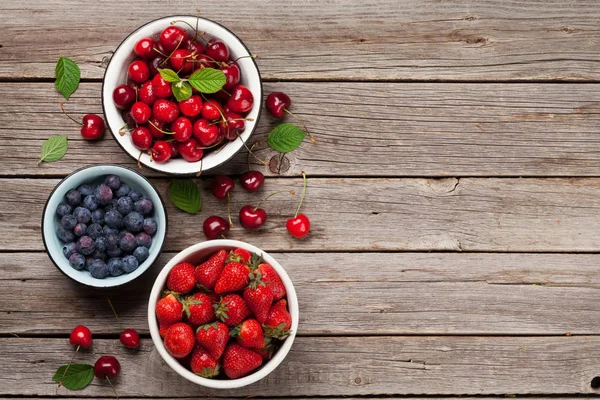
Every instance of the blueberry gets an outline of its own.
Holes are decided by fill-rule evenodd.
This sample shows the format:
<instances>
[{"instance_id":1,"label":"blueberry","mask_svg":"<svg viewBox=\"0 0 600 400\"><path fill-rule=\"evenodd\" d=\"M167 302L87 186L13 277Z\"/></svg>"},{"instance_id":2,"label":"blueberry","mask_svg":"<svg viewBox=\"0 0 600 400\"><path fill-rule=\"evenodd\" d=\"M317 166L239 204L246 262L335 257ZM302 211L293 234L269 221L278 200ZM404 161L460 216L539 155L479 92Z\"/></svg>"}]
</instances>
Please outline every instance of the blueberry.
<instances>
[{"instance_id":1,"label":"blueberry","mask_svg":"<svg viewBox=\"0 0 600 400\"><path fill-rule=\"evenodd\" d=\"M78 239L77 244L77 248L78 252L84 255L90 255L94 252L95 248L95 243L93 238L89 236L83 236Z\"/></svg>"},{"instance_id":2,"label":"blueberry","mask_svg":"<svg viewBox=\"0 0 600 400\"><path fill-rule=\"evenodd\" d=\"M107 177L106 175L104 182L109 188L113 190L117 190L120 187L121 183L120 177L116 175L108 175Z\"/></svg>"},{"instance_id":3,"label":"blueberry","mask_svg":"<svg viewBox=\"0 0 600 400\"><path fill-rule=\"evenodd\" d=\"M140 232L135 236L136 240L136 245L141 246L148 248L150 247L152 242L152 238L148 234L144 232Z\"/></svg>"},{"instance_id":4,"label":"blueberry","mask_svg":"<svg viewBox=\"0 0 600 400\"><path fill-rule=\"evenodd\" d=\"M110 247L106 252L109 258L110 257L121 257L123 254L122 250L118 247L110 249Z\"/></svg>"},{"instance_id":5,"label":"blueberry","mask_svg":"<svg viewBox=\"0 0 600 400\"><path fill-rule=\"evenodd\" d=\"M91 218L92 222L96 223L101 225L104 224L104 217L105 213L104 210L100 209L97 209L91 213Z\"/></svg>"},{"instance_id":6,"label":"blueberry","mask_svg":"<svg viewBox=\"0 0 600 400\"><path fill-rule=\"evenodd\" d=\"M85 208L81 207L78 207L74 209L73 215L77 220L78 223L82 223L86 224L91 220L92 216L92 215L91 211Z\"/></svg>"},{"instance_id":7,"label":"blueberry","mask_svg":"<svg viewBox=\"0 0 600 400\"><path fill-rule=\"evenodd\" d=\"M102 236L95 239L95 248L100 251L103 252L107 251L108 245L106 237Z\"/></svg>"},{"instance_id":8,"label":"blueberry","mask_svg":"<svg viewBox=\"0 0 600 400\"><path fill-rule=\"evenodd\" d=\"M94 194L94 189L92 185L86 184L81 184L77 189L81 194L81 196L85 198L86 197Z\"/></svg>"},{"instance_id":9,"label":"blueberry","mask_svg":"<svg viewBox=\"0 0 600 400\"><path fill-rule=\"evenodd\" d=\"M92 211L96 210L98 207L98 201L95 195L89 195L84 198L83 202L83 206L89 210Z\"/></svg>"},{"instance_id":10,"label":"blueberry","mask_svg":"<svg viewBox=\"0 0 600 400\"><path fill-rule=\"evenodd\" d=\"M77 270L80 270L84 268L86 264L86 259L82 254L78 253L72 253L69 258L69 262L70 266Z\"/></svg>"},{"instance_id":11,"label":"blueberry","mask_svg":"<svg viewBox=\"0 0 600 400\"><path fill-rule=\"evenodd\" d=\"M77 224L77 220L73 215L69 214L62 217L61 220L60 224L64 229L69 230L73 229L73 227Z\"/></svg>"},{"instance_id":12,"label":"blueberry","mask_svg":"<svg viewBox=\"0 0 600 400\"><path fill-rule=\"evenodd\" d=\"M144 218L139 212L133 211L125 216L123 220L123 224L126 229L131 232L136 233L142 230Z\"/></svg>"},{"instance_id":13,"label":"blueberry","mask_svg":"<svg viewBox=\"0 0 600 400\"><path fill-rule=\"evenodd\" d=\"M108 276L109 272L109 270L105 262L100 259L92 259L88 264L87 268L93 277L98 279L102 279Z\"/></svg>"},{"instance_id":14,"label":"blueberry","mask_svg":"<svg viewBox=\"0 0 600 400\"><path fill-rule=\"evenodd\" d=\"M108 204L104 205L104 207L105 212L118 209L116 207L118 199L114 198L113 198Z\"/></svg>"},{"instance_id":15,"label":"blueberry","mask_svg":"<svg viewBox=\"0 0 600 400\"><path fill-rule=\"evenodd\" d=\"M74 253L75 253L77 248L76 243L72 242L68 242L70 243L66 243L62 248L63 253L66 258L68 258Z\"/></svg>"},{"instance_id":16,"label":"blueberry","mask_svg":"<svg viewBox=\"0 0 600 400\"><path fill-rule=\"evenodd\" d=\"M69 205L65 203L61 203L57 206L56 213L61 217L62 217L71 213L72 211L72 207Z\"/></svg>"},{"instance_id":17,"label":"blueberry","mask_svg":"<svg viewBox=\"0 0 600 400\"><path fill-rule=\"evenodd\" d=\"M133 211L134 204L133 200L129 197L122 197L117 200L116 207L117 211L119 211L122 215L126 215Z\"/></svg>"},{"instance_id":18,"label":"blueberry","mask_svg":"<svg viewBox=\"0 0 600 400\"><path fill-rule=\"evenodd\" d=\"M57 236L62 242L67 243L72 242L75 240L75 236L71 230L68 230L59 225L57 228L56 232Z\"/></svg>"},{"instance_id":19,"label":"blueberry","mask_svg":"<svg viewBox=\"0 0 600 400\"><path fill-rule=\"evenodd\" d=\"M87 234L87 225L84 223L78 223L78 225L77 223L73 229L73 232L76 237L80 237Z\"/></svg>"},{"instance_id":20,"label":"blueberry","mask_svg":"<svg viewBox=\"0 0 600 400\"><path fill-rule=\"evenodd\" d=\"M104 233L102 228L99 224L93 223L88 226L87 231L87 235L95 239L99 237L104 236Z\"/></svg>"},{"instance_id":21,"label":"blueberry","mask_svg":"<svg viewBox=\"0 0 600 400\"><path fill-rule=\"evenodd\" d=\"M142 198L142 194L138 191L134 189L131 189L128 194L129 197L135 202L136 202Z\"/></svg>"},{"instance_id":22,"label":"blueberry","mask_svg":"<svg viewBox=\"0 0 600 400\"><path fill-rule=\"evenodd\" d=\"M138 268L139 264L137 259L132 255L129 255L122 258L123 268L123 270L127 273L133 272L134 270Z\"/></svg>"},{"instance_id":23,"label":"blueberry","mask_svg":"<svg viewBox=\"0 0 600 400\"><path fill-rule=\"evenodd\" d=\"M137 247L136 245L136 241L134 235L128 232L127 231L119 240L119 246L122 251L126 253L130 253Z\"/></svg>"},{"instance_id":24,"label":"blueberry","mask_svg":"<svg viewBox=\"0 0 600 400\"><path fill-rule=\"evenodd\" d=\"M122 216L117 210L110 210L105 213L105 222L109 227L114 228L118 228L122 225L123 221Z\"/></svg>"},{"instance_id":25,"label":"blueberry","mask_svg":"<svg viewBox=\"0 0 600 400\"><path fill-rule=\"evenodd\" d=\"M135 210L140 213L144 215L150 214L152 212L153 208L153 203L150 199L146 198L143 198L136 202L135 203Z\"/></svg>"},{"instance_id":26,"label":"blueberry","mask_svg":"<svg viewBox=\"0 0 600 400\"><path fill-rule=\"evenodd\" d=\"M99 251L97 248L93 253L92 252L91 258L95 259L99 259L104 261L105 263L108 258L106 252Z\"/></svg>"},{"instance_id":27,"label":"blueberry","mask_svg":"<svg viewBox=\"0 0 600 400\"><path fill-rule=\"evenodd\" d=\"M123 183L116 191L115 194L118 198L123 197L128 195L131 189L128 185Z\"/></svg>"},{"instance_id":28,"label":"blueberry","mask_svg":"<svg viewBox=\"0 0 600 400\"><path fill-rule=\"evenodd\" d=\"M111 188L104 184L100 184L95 190L95 195L97 199L99 204L104 205L109 204L113 197L113 194Z\"/></svg>"},{"instance_id":29,"label":"blueberry","mask_svg":"<svg viewBox=\"0 0 600 400\"><path fill-rule=\"evenodd\" d=\"M111 234L119 235L118 234L118 229L112 228L107 225L104 225L103 230L105 236Z\"/></svg>"},{"instance_id":30,"label":"blueberry","mask_svg":"<svg viewBox=\"0 0 600 400\"><path fill-rule=\"evenodd\" d=\"M152 236L156 233L157 229L157 221L153 218L146 218L144 219L143 228L144 232Z\"/></svg>"},{"instance_id":31,"label":"blueberry","mask_svg":"<svg viewBox=\"0 0 600 400\"><path fill-rule=\"evenodd\" d=\"M123 229L118 232L118 238L121 239L125 234L130 233L125 229Z\"/></svg>"},{"instance_id":32,"label":"blueberry","mask_svg":"<svg viewBox=\"0 0 600 400\"><path fill-rule=\"evenodd\" d=\"M140 264L144 262L148 257L149 255L149 250L145 247L140 246L135 249L133 253L133 256L137 259Z\"/></svg>"},{"instance_id":33,"label":"blueberry","mask_svg":"<svg viewBox=\"0 0 600 400\"><path fill-rule=\"evenodd\" d=\"M110 258L107 264L109 270L109 274L112 276L118 276L123 274L124 273L122 260L119 258Z\"/></svg>"},{"instance_id":34,"label":"blueberry","mask_svg":"<svg viewBox=\"0 0 600 400\"><path fill-rule=\"evenodd\" d=\"M110 233L105 236L106 242L106 248L109 249L113 249L118 247L119 241L118 235L113 233Z\"/></svg>"},{"instance_id":35,"label":"blueberry","mask_svg":"<svg viewBox=\"0 0 600 400\"><path fill-rule=\"evenodd\" d=\"M82 198L81 194L78 190L72 189L70 190L69 190L65 196L66 201L69 205L74 206L80 205Z\"/></svg>"}]
</instances>

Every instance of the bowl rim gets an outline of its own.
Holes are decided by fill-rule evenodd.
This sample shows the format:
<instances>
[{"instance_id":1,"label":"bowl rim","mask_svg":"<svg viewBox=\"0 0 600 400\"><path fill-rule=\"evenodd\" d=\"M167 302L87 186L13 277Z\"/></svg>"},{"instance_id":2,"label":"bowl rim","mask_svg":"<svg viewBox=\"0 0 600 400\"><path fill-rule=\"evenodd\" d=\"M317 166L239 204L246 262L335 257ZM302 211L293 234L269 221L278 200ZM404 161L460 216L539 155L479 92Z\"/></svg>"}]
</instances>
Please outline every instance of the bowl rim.
<instances>
[{"instance_id":1,"label":"bowl rim","mask_svg":"<svg viewBox=\"0 0 600 400\"><path fill-rule=\"evenodd\" d=\"M189 17L202 19L219 26L228 32L239 41L242 47L246 50L248 54L253 55L243 41L233 32L223 25L213 20L202 17L190 15L175 14L154 19L143 24L126 36L114 50L113 55L117 53L128 38L148 25L155 23L162 20L166 20L176 18L184 18ZM262 99L264 91L263 82L259 67L254 57L250 58L256 69L258 75L260 88L260 98L258 104L258 113L254 122L254 125L249 134L247 142L257 129L262 113ZM111 58L106 66L105 71L103 75L101 89L101 98L103 114L106 121L106 108L103 94L105 89L106 76L110 65L114 58L111 55ZM183 177L188 176L194 176L196 172L169 172L144 163L144 166L154 171L170 175ZM137 158L126 150L117 139L116 134L113 130L108 122L106 124L110 133L124 153L137 162ZM219 167L234 158L245 146L242 145L228 158L208 169L201 169L202 173Z\"/></svg>"},{"instance_id":2,"label":"bowl rim","mask_svg":"<svg viewBox=\"0 0 600 400\"><path fill-rule=\"evenodd\" d=\"M216 389L231 389L243 387L259 381L275 370L287 356L292 346L296 336L300 317L298 300L294 285L286 270L278 261L265 251L247 242L229 239L216 239L197 243L184 249L173 256L161 270L157 276L151 290L148 305L148 322L150 334L154 345L161 357L178 375L191 382L201 386ZM213 380L196 375L183 366L167 352L159 333L158 324L155 314L156 304L155 298L159 297L164 288L169 273L175 265L190 256L200 251L212 248L236 248L238 247L265 255L280 276L286 288L286 295L290 309L290 314L295 314L296 318L292 318L291 333L284 341L281 348L277 351L272 359L263 364L260 369L244 377L230 380ZM183 258L176 263L174 262L175 258ZM290 298L294 299L290 306Z\"/></svg>"},{"instance_id":3,"label":"bowl rim","mask_svg":"<svg viewBox=\"0 0 600 400\"><path fill-rule=\"evenodd\" d=\"M139 172L131 168L125 166L109 163L111 164L104 164L90 165L82 167L73 171L58 182L47 197L41 216L41 228L42 240L44 247L46 253L56 268L64 275L73 281L84 286L98 288L118 287L131 282L144 274L156 260L161 253L165 244L168 230L168 217L166 205L160 193L151 181ZM129 170L145 180L152 188L156 193L160 201L165 217L165 234L155 256L140 275L121 283L113 285L92 285L80 281L68 275L57 263L49 250L44 229L45 223L45 218L50 200L55 194L58 188L69 178L85 170L108 166ZM152 258L149 257L144 263Z\"/></svg>"}]
</instances>

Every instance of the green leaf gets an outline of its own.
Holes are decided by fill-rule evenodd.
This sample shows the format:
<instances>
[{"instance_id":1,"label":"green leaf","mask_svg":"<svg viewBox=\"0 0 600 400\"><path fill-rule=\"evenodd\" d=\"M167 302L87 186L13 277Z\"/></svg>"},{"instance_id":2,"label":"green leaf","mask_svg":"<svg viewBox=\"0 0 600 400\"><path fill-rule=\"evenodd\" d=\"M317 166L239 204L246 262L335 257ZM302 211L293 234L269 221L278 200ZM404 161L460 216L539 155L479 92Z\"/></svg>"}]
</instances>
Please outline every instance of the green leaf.
<instances>
[{"instance_id":1,"label":"green leaf","mask_svg":"<svg viewBox=\"0 0 600 400\"><path fill-rule=\"evenodd\" d=\"M201 199L200 192L195 182L189 179L179 179L172 182L169 192L170 199L176 207L186 212L194 214L201 210Z\"/></svg>"},{"instance_id":2,"label":"green leaf","mask_svg":"<svg viewBox=\"0 0 600 400\"><path fill-rule=\"evenodd\" d=\"M85 388L92 381L94 374L93 366L88 364L73 364L69 365L63 365L58 368L52 379L55 382L61 383L62 379L62 386L63 386L70 390L79 390Z\"/></svg>"},{"instance_id":3,"label":"green leaf","mask_svg":"<svg viewBox=\"0 0 600 400\"><path fill-rule=\"evenodd\" d=\"M192 74L189 79L190 84L197 90L202 93L215 93L222 89L226 82L226 78L224 74L221 70L210 68L204 68Z\"/></svg>"},{"instance_id":4,"label":"green leaf","mask_svg":"<svg viewBox=\"0 0 600 400\"><path fill-rule=\"evenodd\" d=\"M307 133L293 124L289 123L285 123L278 126L271 131L267 139L269 146L275 150L283 153L290 152L299 147Z\"/></svg>"},{"instance_id":5,"label":"green leaf","mask_svg":"<svg viewBox=\"0 0 600 400\"><path fill-rule=\"evenodd\" d=\"M176 72L170 69L161 69L159 68L158 70L162 78L166 81L172 83L176 83L180 81L181 80Z\"/></svg>"},{"instance_id":6,"label":"green leaf","mask_svg":"<svg viewBox=\"0 0 600 400\"><path fill-rule=\"evenodd\" d=\"M172 88L173 94L177 101L180 102L189 99L192 95L192 88L189 83L184 81L179 81L181 82L174 83L172 84Z\"/></svg>"},{"instance_id":7,"label":"green leaf","mask_svg":"<svg viewBox=\"0 0 600 400\"><path fill-rule=\"evenodd\" d=\"M57 161L63 158L67 151L68 147L67 140L67 136L52 136L43 143L41 149L41 157L37 164L39 164L42 162L52 162Z\"/></svg>"},{"instance_id":8,"label":"green leaf","mask_svg":"<svg viewBox=\"0 0 600 400\"><path fill-rule=\"evenodd\" d=\"M63 95L66 100L74 93L78 86L80 81L80 70L76 63L67 57L60 57L55 68L55 78L56 76L55 85L56 89Z\"/></svg>"}]
</instances>

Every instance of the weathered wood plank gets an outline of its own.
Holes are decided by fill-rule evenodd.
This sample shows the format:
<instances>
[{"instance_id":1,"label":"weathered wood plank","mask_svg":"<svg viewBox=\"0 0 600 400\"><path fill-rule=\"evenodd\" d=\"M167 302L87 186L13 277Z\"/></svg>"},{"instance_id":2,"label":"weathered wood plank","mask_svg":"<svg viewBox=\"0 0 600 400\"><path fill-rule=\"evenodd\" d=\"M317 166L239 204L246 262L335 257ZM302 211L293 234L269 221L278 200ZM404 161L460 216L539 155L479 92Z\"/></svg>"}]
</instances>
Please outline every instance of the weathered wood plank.
<instances>
[{"instance_id":1,"label":"weathered wood plank","mask_svg":"<svg viewBox=\"0 0 600 400\"><path fill-rule=\"evenodd\" d=\"M595 0L568 2L553 0L543 2L533 1L472 0L440 1L389 0L373 3L351 0L328 2L310 0L294 3L231 0L219 3L219 7L204 7L201 14L223 24L239 35L253 52L259 55L258 63L266 79L287 79L514 80L600 80L600 45L598 29L600 7ZM85 78L101 78L110 55L127 34L145 22L174 13L192 14L195 8L185 1L155 2L130 1L116 12L111 2L68 2L57 0L43 2L4 0L0 8L0 14L4 16L2 46L0 50L0 77L19 78L53 77L54 64L59 56L71 56L79 63ZM42 35L47 45L38 46ZM244 17L240 18L239 9L244 9Z\"/></svg>"},{"instance_id":2,"label":"weathered wood plank","mask_svg":"<svg viewBox=\"0 0 600 400\"><path fill-rule=\"evenodd\" d=\"M301 319L298 333L302 335L411 334L565 334L600 334L600 311L597 306L600 296L600 278L597 272L600 255L542 254L458 254L448 253L418 254L283 253L275 255L288 271L298 291ZM43 253L0 253L0 291L6 299L19 298L18 302L6 301L0 304L1 334L65 334L82 322L96 333L115 334L120 333L106 301L107 296L111 298L125 325L147 334L147 303L154 278L174 253L164 253L148 272L125 290L90 290L69 280L60 273ZM38 296L23 296L22 293L44 293L42 302Z\"/></svg>"},{"instance_id":3,"label":"weathered wood plank","mask_svg":"<svg viewBox=\"0 0 600 400\"><path fill-rule=\"evenodd\" d=\"M291 164L282 170L283 174L296 175L304 170L309 174L336 176L598 176L600 169L600 93L596 85L578 84L509 84L289 83L270 83L265 86L265 91L284 90L294 98L294 110L305 120L318 141L317 145L306 143L287 157ZM110 162L134 166L135 162L116 145L111 135L97 144L82 141L77 126L60 112L61 97L50 83L0 83L0 139L4 140L0 153L0 176L68 174L82 165ZM82 85L65 107L76 119L87 113L102 113L99 83L87 83ZM42 141L55 134L68 134L71 148L65 158L59 162L36 166ZM240 173L246 170L246 152L242 152L223 168L211 173ZM253 140L264 141L276 122L265 113ZM268 161L277 155L263 146L257 149L257 154ZM146 175L157 176L155 172L145 169ZM272 174L269 167L262 167L263 172ZM31 92L35 92L35 101L31 101Z\"/></svg>"},{"instance_id":4,"label":"weathered wood plank","mask_svg":"<svg viewBox=\"0 0 600 400\"><path fill-rule=\"evenodd\" d=\"M80 362L93 362L101 354L112 354L119 358L123 371L116 381L117 392L123 397L168 396L308 396L405 395L426 394L437 395L480 394L589 394L598 392L591 388L590 381L599 374L600 336L545 337L366 337L299 337L282 365L263 380L246 388L228 391L209 390L190 383L174 373L160 358L149 339L143 339L140 350L136 352L126 351L117 340L95 340L92 353L84 352L77 357ZM54 339L42 338L28 339L8 338L0 339L0 348L4 361L0 366L0 395L56 395L56 385L50 379L58 365L68 362L68 354L73 351L66 338ZM77 393L81 397L112 396L110 386L96 379L91 386ZM59 395L72 396L71 392L60 388Z\"/></svg>"},{"instance_id":5,"label":"weathered wood plank","mask_svg":"<svg viewBox=\"0 0 600 400\"><path fill-rule=\"evenodd\" d=\"M596 398L592 396L555 396L549 397L527 396L533 400L554 400L558 399L567 400L595 400ZM474 400L481 399L483 396L472 397L464 396L450 397L452 396L437 397L427 396L426 399L435 400ZM372 400L379 399L382 397L350 397L336 398L328 397L328 399L335 400ZM386 399L395 400L395 399L414 400L424 400L426 397L405 397L407 396L397 397L386 397ZM287 400L298 399L294 397L286 397L288 398L276 397L271 398L265 397L261 397L261 399L268 400ZM486 396L485 400L506 400L506 396ZM163 398L151 397L146 397L142 398L128 398L131 400L157 400ZM99 397L84 397L89 400L104 400L107 398ZM40 400L36 397L18 397L23 400ZM61 397L62 400L74 400L79 399L78 397ZM200 397L186 396L186 398L193 399L206 399L206 396ZM302 397L306 400L315 400L320 399L319 397ZM0 400L5 400L14 399L14 397L0 397Z\"/></svg>"},{"instance_id":6,"label":"weathered wood plank","mask_svg":"<svg viewBox=\"0 0 600 400\"><path fill-rule=\"evenodd\" d=\"M434 179L367 179L309 178L308 196L302 209L312 218L311 232L307 240L295 240L285 232L285 220L292 215L300 196L281 195L269 200L265 207L270 218L259 232L247 232L238 224L229 234L229 238L249 241L266 250L291 251L332 251L423 250L541 252L597 252L600 248L600 237L597 233L600 222L600 178L509 179L456 178ZM40 235L40 219L45 200L59 179L0 179L0 250L44 250ZM204 190L203 211L195 217L177 210L167 201L170 228L165 250L176 251L202 240L201 223L208 215L217 214L225 215L227 206ZM301 190L301 179L279 179L269 179L262 193L283 189ZM256 204L264 194L252 194L237 188L232 195L232 210L239 210L243 204ZM155 179L159 192L166 198L168 180Z\"/></svg>"}]
</instances>

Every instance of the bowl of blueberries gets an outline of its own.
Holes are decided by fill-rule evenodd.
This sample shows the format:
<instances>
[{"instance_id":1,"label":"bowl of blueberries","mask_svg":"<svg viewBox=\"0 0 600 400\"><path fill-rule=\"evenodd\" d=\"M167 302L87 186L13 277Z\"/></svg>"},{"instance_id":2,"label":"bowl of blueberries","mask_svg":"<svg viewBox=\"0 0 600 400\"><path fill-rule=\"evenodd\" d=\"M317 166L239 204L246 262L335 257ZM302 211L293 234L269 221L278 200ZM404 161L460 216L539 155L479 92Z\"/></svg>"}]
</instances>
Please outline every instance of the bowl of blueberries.
<instances>
[{"instance_id":1,"label":"bowl of blueberries","mask_svg":"<svg viewBox=\"0 0 600 400\"><path fill-rule=\"evenodd\" d=\"M151 266L158 256L164 243L167 227L166 208L156 188L143 176L134 170L116 165L98 165L79 169L62 180L55 188L47 200L42 217L42 234L44 245L49 256L58 269L70 278L85 285L96 287L110 287L122 285L138 277Z\"/></svg>"}]
</instances>

